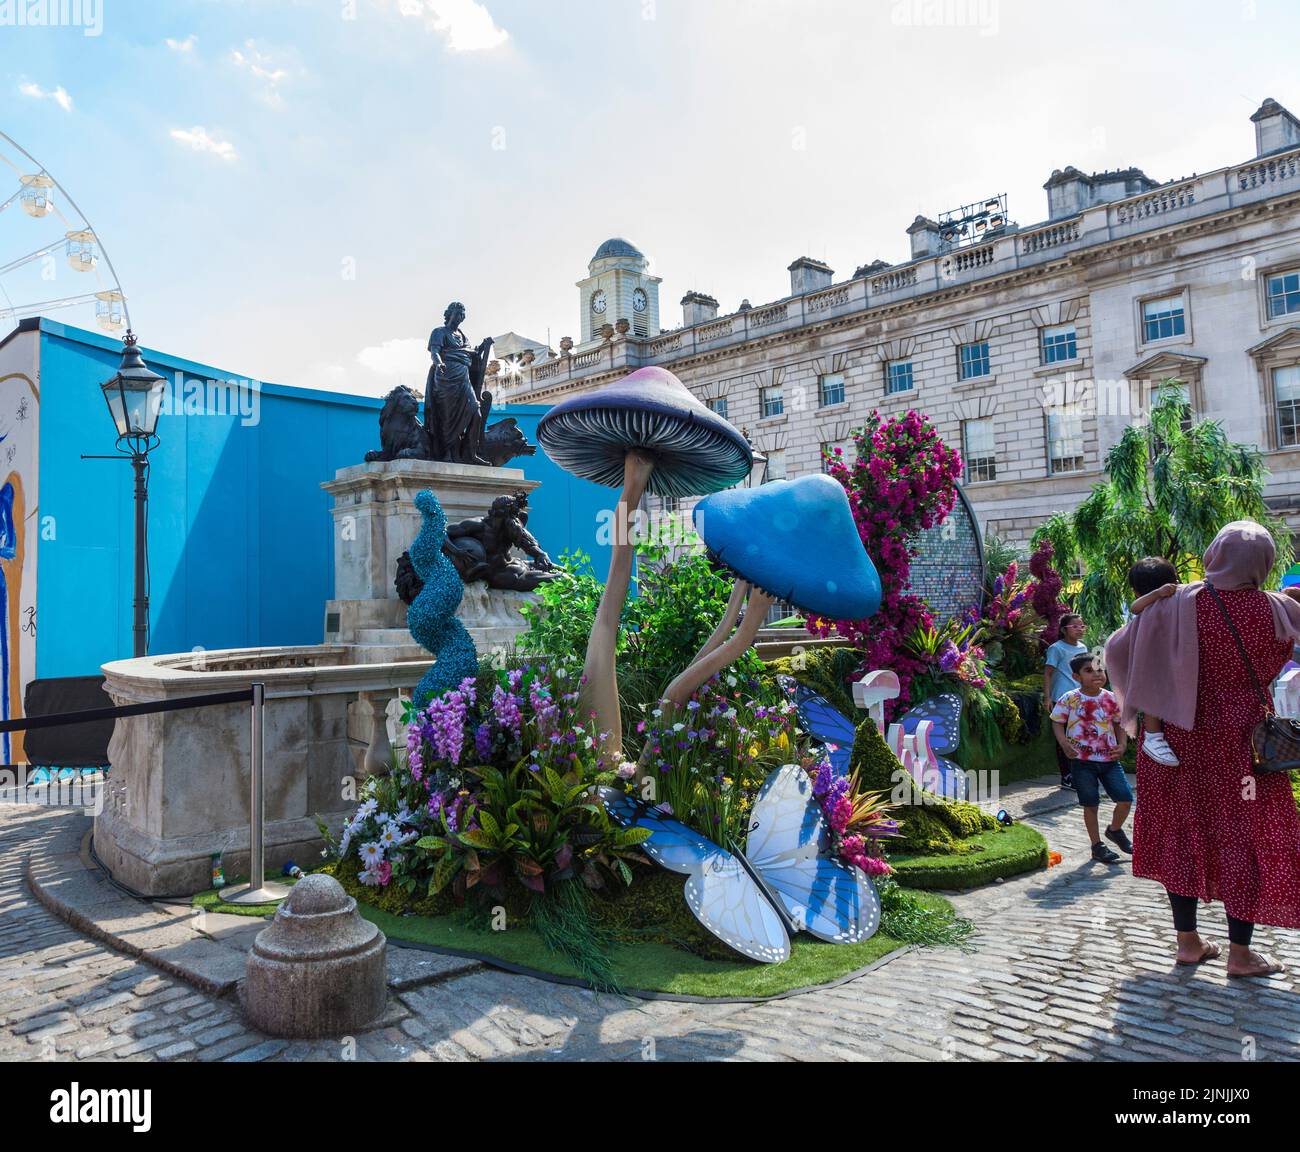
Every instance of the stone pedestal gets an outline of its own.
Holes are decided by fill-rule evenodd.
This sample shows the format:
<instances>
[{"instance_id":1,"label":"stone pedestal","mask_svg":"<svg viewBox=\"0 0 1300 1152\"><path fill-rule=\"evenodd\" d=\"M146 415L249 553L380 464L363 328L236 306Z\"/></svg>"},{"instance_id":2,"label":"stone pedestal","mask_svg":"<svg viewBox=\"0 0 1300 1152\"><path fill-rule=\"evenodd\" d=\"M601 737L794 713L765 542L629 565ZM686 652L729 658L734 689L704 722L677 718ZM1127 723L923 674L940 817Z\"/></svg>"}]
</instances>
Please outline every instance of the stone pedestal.
<instances>
[{"instance_id":1,"label":"stone pedestal","mask_svg":"<svg viewBox=\"0 0 1300 1152\"><path fill-rule=\"evenodd\" d=\"M383 1013L386 1002L386 937L372 924L359 917L355 902L331 876L311 875L298 882L278 910L270 926L257 935L248 960L242 994L246 1015L253 1026L273 1036L308 1039L349 1034L371 1023Z\"/></svg>"},{"instance_id":2,"label":"stone pedestal","mask_svg":"<svg viewBox=\"0 0 1300 1152\"><path fill-rule=\"evenodd\" d=\"M421 527L421 516L413 502L419 491L432 490L441 502L449 524L485 515L496 497L518 491L532 492L539 484L526 478L521 470L406 460L358 465L338 471L334 480L321 485L333 498L335 598L325 605L325 643L353 645L358 663L427 659L427 654L411 639L406 624L407 606L398 598L394 585L398 557L410 547ZM481 583L468 586L458 614L484 659L507 648L526 627L518 607L533 600L531 594L491 590Z\"/></svg>"}]
</instances>

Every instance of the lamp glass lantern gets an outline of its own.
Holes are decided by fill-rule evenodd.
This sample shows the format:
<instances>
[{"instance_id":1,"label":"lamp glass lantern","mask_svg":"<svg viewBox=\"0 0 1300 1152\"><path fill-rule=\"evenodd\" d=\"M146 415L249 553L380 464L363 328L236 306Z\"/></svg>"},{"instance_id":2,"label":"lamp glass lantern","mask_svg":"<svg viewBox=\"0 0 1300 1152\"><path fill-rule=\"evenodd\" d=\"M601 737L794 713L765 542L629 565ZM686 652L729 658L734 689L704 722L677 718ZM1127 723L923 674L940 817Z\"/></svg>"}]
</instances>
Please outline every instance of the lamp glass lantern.
<instances>
[{"instance_id":1,"label":"lamp glass lantern","mask_svg":"<svg viewBox=\"0 0 1300 1152\"><path fill-rule=\"evenodd\" d=\"M115 376L101 385L119 440L150 440L155 436L167 379L147 368L133 334L128 333L121 364Z\"/></svg>"}]
</instances>

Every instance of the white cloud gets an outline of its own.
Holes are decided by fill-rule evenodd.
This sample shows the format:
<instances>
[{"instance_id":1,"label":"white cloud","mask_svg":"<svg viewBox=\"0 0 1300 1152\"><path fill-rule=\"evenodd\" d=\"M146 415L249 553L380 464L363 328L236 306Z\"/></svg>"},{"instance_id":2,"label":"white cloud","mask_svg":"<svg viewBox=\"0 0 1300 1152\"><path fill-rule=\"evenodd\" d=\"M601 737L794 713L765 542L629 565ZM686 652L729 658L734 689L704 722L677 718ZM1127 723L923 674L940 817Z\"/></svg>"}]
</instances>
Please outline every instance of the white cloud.
<instances>
[{"instance_id":1,"label":"white cloud","mask_svg":"<svg viewBox=\"0 0 1300 1152\"><path fill-rule=\"evenodd\" d=\"M182 54L191 54L197 44L198 40L197 36L191 33L183 40L177 40L169 37L165 41L166 45L171 51Z\"/></svg>"},{"instance_id":2,"label":"white cloud","mask_svg":"<svg viewBox=\"0 0 1300 1152\"><path fill-rule=\"evenodd\" d=\"M281 104L281 97L277 87L289 76L289 71L277 65L270 55L259 50L252 39L245 42L243 51L238 49L232 50L230 57L232 63L244 70L264 85L259 94L260 99L273 106Z\"/></svg>"},{"instance_id":3,"label":"white cloud","mask_svg":"<svg viewBox=\"0 0 1300 1152\"><path fill-rule=\"evenodd\" d=\"M28 82L20 84L19 89L21 94L33 99L46 99L53 100L64 112L71 112L73 108L73 101L70 95L62 86L58 86L51 90L43 89L39 84Z\"/></svg>"},{"instance_id":4,"label":"white cloud","mask_svg":"<svg viewBox=\"0 0 1300 1152\"><path fill-rule=\"evenodd\" d=\"M204 126L195 126L189 130L175 129L170 132L171 138L180 144L196 152L212 154L227 162L234 162L238 157L235 147L228 141L214 137Z\"/></svg>"},{"instance_id":5,"label":"white cloud","mask_svg":"<svg viewBox=\"0 0 1300 1152\"><path fill-rule=\"evenodd\" d=\"M398 0L399 10L404 16L423 17L430 28L445 37L448 50L455 52L487 51L499 47L509 39L509 33L497 25L485 5L477 0Z\"/></svg>"},{"instance_id":6,"label":"white cloud","mask_svg":"<svg viewBox=\"0 0 1300 1152\"><path fill-rule=\"evenodd\" d=\"M359 365L379 375L391 378L414 376L421 379L426 375L430 360L426 340L415 338L394 338L376 346L366 347L357 353L356 360Z\"/></svg>"}]
</instances>

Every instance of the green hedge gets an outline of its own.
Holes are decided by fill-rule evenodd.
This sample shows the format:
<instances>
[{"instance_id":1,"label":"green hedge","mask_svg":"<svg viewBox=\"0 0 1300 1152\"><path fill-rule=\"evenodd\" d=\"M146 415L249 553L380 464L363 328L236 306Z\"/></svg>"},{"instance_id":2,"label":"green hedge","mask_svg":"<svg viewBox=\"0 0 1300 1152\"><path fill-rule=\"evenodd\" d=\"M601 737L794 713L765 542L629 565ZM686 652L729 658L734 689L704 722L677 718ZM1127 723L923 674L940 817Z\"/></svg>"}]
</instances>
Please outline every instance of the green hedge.
<instances>
[{"instance_id":1,"label":"green hedge","mask_svg":"<svg viewBox=\"0 0 1300 1152\"><path fill-rule=\"evenodd\" d=\"M1046 867L1048 863L1048 844L1039 833L1022 823L1008 828L982 832L962 843L969 849L959 854L913 855L890 855L890 862L895 866L897 883L905 887L924 889L965 890L981 886L999 879Z\"/></svg>"}]
</instances>

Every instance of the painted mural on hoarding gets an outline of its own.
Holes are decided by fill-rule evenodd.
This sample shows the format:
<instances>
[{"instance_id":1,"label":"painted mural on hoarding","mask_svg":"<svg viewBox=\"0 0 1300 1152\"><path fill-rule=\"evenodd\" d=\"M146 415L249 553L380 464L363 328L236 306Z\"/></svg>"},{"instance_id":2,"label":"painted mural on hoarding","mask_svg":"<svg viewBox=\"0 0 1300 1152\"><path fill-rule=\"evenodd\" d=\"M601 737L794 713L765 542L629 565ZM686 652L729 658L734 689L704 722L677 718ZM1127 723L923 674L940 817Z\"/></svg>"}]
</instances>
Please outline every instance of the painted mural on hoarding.
<instances>
[{"instance_id":1,"label":"painted mural on hoarding","mask_svg":"<svg viewBox=\"0 0 1300 1152\"><path fill-rule=\"evenodd\" d=\"M0 349L0 717L7 719L23 716L23 698L27 683L36 676L36 585L37 539L41 530L37 506L39 392L37 358L38 342L34 333L20 333ZM0 733L0 757L5 765L24 762L23 735Z\"/></svg>"}]
</instances>

